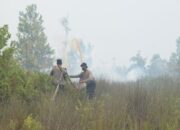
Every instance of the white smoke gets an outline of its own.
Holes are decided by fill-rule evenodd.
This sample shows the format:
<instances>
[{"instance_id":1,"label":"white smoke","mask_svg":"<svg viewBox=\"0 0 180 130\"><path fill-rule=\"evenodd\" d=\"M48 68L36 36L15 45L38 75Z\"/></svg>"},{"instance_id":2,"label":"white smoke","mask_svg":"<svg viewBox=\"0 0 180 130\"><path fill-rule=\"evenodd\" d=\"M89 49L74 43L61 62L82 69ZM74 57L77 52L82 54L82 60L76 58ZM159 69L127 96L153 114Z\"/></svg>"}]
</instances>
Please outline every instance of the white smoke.
<instances>
[{"instance_id":1,"label":"white smoke","mask_svg":"<svg viewBox=\"0 0 180 130\"><path fill-rule=\"evenodd\" d=\"M145 70L140 69L142 68L137 67L135 68L130 71L129 72L127 75L127 80L134 81L135 81L140 78L144 77L146 74L144 71Z\"/></svg>"}]
</instances>

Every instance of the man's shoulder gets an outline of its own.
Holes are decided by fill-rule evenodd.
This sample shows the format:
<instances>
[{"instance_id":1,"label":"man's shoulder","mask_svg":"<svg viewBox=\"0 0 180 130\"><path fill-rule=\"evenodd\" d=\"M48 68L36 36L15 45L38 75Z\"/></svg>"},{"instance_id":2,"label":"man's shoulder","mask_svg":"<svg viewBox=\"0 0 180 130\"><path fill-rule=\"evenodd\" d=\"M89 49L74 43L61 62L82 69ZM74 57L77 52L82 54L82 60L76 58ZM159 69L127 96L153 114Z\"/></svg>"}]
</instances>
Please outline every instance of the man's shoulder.
<instances>
[{"instance_id":1,"label":"man's shoulder","mask_svg":"<svg viewBox=\"0 0 180 130\"><path fill-rule=\"evenodd\" d=\"M67 69L64 67L62 67L62 70L65 72L67 72Z\"/></svg>"},{"instance_id":2,"label":"man's shoulder","mask_svg":"<svg viewBox=\"0 0 180 130\"><path fill-rule=\"evenodd\" d=\"M81 74L79 75L87 75L85 74L91 75L93 73L89 70L88 70L84 72L79 73Z\"/></svg>"},{"instance_id":3,"label":"man's shoulder","mask_svg":"<svg viewBox=\"0 0 180 130\"><path fill-rule=\"evenodd\" d=\"M53 70L58 69L58 66L54 65L52 68Z\"/></svg>"},{"instance_id":4,"label":"man's shoulder","mask_svg":"<svg viewBox=\"0 0 180 130\"><path fill-rule=\"evenodd\" d=\"M56 66L53 66L53 70L60 70L64 72L65 71L66 73L67 69L64 67L59 68L56 64Z\"/></svg>"},{"instance_id":5,"label":"man's shoulder","mask_svg":"<svg viewBox=\"0 0 180 130\"><path fill-rule=\"evenodd\" d=\"M92 74L92 71L88 70L87 69L87 73Z\"/></svg>"},{"instance_id":6,"label":"man's shoulder","mask_svg":"<svg viewBox=\"0 0 180 130\"><path fill-rule=\"evenodd\" d=\"M64 67L62 67L63 70L68 70Z\"/></svg>"}]
</instances>

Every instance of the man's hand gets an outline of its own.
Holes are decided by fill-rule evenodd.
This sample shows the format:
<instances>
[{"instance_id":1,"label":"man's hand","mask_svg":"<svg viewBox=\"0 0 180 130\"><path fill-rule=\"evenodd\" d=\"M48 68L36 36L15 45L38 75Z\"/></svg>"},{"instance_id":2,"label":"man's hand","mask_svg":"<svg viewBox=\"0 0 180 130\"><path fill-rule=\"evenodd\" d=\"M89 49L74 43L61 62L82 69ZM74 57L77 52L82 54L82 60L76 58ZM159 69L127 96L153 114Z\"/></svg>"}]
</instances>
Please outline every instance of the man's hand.
<instances>
[{"instance_id":1,"label":"man's hand","mask_svg":"<svg viewBox=\"0 0 180 130\"><path fill-rule=\"evenodd\" d=\"M78 83L86 83L86 81L84 80L82 80Z\"/></svg>"}]
</instances>

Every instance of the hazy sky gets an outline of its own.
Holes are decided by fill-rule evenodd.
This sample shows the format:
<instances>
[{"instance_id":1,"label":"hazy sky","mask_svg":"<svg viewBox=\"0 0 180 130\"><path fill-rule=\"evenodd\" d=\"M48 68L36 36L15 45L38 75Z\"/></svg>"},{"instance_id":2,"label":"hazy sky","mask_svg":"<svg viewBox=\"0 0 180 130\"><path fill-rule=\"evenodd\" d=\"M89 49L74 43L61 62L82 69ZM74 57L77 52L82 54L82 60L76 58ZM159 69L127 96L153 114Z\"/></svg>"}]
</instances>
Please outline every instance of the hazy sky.
<instances>
[{"instance_id":1,"label":"hazy sky","mask_svg":"<svg viewBox=\"0 0 180 130\"><path fill-rule=\"evenodd\" d=\"M117 64L121 65L127 65L130 58L140 51L143 56L150 58L154 53L158 53L164 58L168 58L173 51L175 51L176 44L176 40L180 35L180 0L0 0L0 27L4 24L8 24L10 28L10 32L12 33L14 38L17 31L18 19L19 10L20 11L24 10L26 6L33 3L37 5L38 10L40 14L42 14L44 20L44 24L50 45L54 47L60 45L60 42L63 38L63 29L60 23L60 19L65 16L69 15L69 22L71 30L70 35L74 37L81 38L86 42L91 42L94 46L94 63L98 66L106 64L110 66L113 58L117 59L116 60Z\"/></svg>"}]
</instances>

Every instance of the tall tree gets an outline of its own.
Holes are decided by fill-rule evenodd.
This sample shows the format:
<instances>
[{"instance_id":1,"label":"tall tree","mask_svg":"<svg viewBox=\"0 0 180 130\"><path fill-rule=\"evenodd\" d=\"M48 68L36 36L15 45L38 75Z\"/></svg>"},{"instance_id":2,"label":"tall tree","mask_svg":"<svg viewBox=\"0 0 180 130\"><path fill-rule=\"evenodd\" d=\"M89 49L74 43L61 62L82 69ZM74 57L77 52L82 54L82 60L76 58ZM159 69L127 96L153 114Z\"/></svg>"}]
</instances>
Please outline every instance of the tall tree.
<instances>
[{"instance_id":1,"label":"tall tree","mask_svg":"<svg viewBox=\"0 0 180 130\"><path fill-rule=\"evenodd\" d=\"M170 57L168 65L169 65L169 69L171 74L176 75L178 75L179 77L180 73L180 36L176 41L176 52L173 52Z\"/></svg>"},{"instance_id":2,"label":"tall tree","mask_svg":"<svg viewBox=\"0 0 180 130\"><path fill-rule=\"evenodd\" d=\"M130 60L132 63L130 67L129 66L129 70L136 68L141 68L139 69L145 70L146 60L146 59L141 56L140 52L138 52L135 57L134 55Z\"/></svg>"},{"instance_id":3,"label":"tall tree","mask_svg":"<svg viewBox=\"0 0 180 130\"><path fill-rule=\"evenodd\" d=\"M9 47L8 44L8 40L9 40L11 36L8 30L8 26L6 25L2 26L4 27L0 27L0 74L1 75L4 74L1 71L5 70L5 68L9 68L7 67L11 66L11 64L13 60L13 54L14 50L13 46L13 42L12 41ZM0 75L0 79L1 79L1 77Z\"/></svg>"},{"instance_id":4,"label":"tall tree","mask_svg":"<svg viewBox=\"0 0 180 130\"><path fill-rule=\"evenodd\" d=\"M146 62L145 58L142 57L139 51L136 55L137 56L133 56L130 60L132 62L129 68L128 69L128 79L133 80L135 80L142 77L146 75Z\"/></svg>"},{"instance_id":5,"label":"tall tree","mask_svg":"<svg viewBox=\"0 0 180 130\"><path fill-rule=\"evenodd\" d=\"M11 90L14 86L15 83L12 81L16 81L18 80L14 80L15 75L17 75L16 67L16 63L13 57L14 49L14 42L9 42L10 36L11 36L8 30L8 26L6 25L2 26L4 27L0 27L0 102L4 101L6 99L10 96ZM11 88L12 84L13 82L13 87Z\"/></svg>"},{"instance_id":6,"label":"tall tree","mask_svg":"<svg viewBox=\"0 0 180 130\"><path fill-rule=\"evenodd\" d=\"M18 37L17 46L18 50L17 57L24 68L34 71L45 71L48 69L49 69L53 62L53 57L54 52L49 45L47 41L47 38L44 32L43 21L42 16L37 12L37 8L36 5L32 4L32 5L26 7L26 9L24 13L23 11L19 13L19 21L17 37Z\"/></svg>"},{"instance_id":7,"label":"tall tree","mask_svg":"<svg viewBox=\"0 0 180 130\"><path fill-rule=\"evenodd\" d=\"M150 61L150 65L148 67L148 73L149 75L154 77L164 75L162 74L167 74L168 70L167 61L161 58L159 54L154 54L151 60Z\"/></svg>"}]
</instances>

